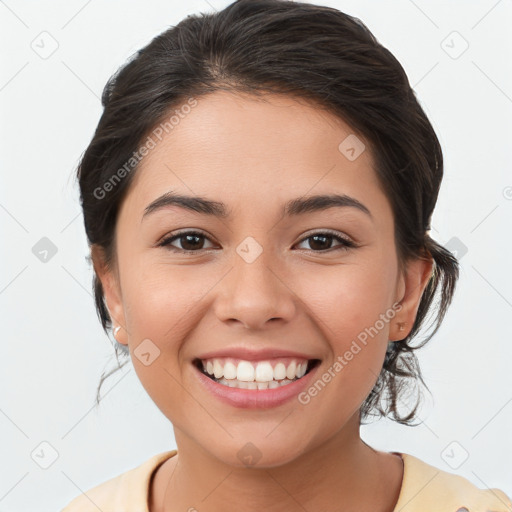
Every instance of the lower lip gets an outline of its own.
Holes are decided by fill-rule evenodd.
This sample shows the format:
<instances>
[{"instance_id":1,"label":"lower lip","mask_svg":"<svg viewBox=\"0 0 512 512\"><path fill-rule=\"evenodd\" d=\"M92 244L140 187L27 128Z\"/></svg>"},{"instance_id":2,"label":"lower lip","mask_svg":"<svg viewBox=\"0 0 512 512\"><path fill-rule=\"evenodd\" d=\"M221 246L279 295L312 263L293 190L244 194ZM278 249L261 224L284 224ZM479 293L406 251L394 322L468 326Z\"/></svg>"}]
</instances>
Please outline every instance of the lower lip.
<instances>
[{"instance_id":1,"label":"lower lip","mask_svg":"<svg viewBox=\"0 0 512 512\"><path fill-rule=\"evenodd\" d=\"M276 388L259 390L234 388L220 384L208 377L194 365L193 366L201 382L209 392L225 403L240 408L252 408L265 409L281 405L289 401L294 398L309 385L312 378L319 366L317 362L316 366L301 378L286 385L280 386Z\"/></svg>"}]
</instances>

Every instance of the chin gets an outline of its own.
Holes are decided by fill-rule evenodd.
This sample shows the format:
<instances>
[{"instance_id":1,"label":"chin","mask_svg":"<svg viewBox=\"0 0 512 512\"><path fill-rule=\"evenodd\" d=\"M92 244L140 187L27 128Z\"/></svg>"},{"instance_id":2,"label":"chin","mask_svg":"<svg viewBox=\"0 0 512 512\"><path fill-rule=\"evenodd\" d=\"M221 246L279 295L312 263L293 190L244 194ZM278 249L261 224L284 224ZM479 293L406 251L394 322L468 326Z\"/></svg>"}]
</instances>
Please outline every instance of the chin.
<instances>
[{"instance_id":1,"label":"chin","mask_svg":"<svg viewBox=\"0 0 512 512\"><path fill-rule=\"evenodd\" d=\"M305 453L306 447L300 445L292 438L288 437L288 445L285 445L283 439L275 440L277 439L270 440L263 435L261 438L247 436L245 441L238 441L230 440L229 444L224 442L218 449L211 453L217 458L227 465L239 468L252 468L265 469L279 467L293 462Z\"/></svg>"}]
</instances>

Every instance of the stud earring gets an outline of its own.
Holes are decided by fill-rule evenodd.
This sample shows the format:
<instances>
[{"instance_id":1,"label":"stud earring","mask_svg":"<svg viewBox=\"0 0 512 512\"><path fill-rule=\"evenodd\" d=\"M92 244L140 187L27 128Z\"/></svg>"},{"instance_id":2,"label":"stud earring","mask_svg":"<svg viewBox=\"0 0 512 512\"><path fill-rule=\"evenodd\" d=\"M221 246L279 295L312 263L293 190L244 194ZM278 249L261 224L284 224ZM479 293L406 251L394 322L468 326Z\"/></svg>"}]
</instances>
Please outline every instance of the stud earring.
<instances>
[{"instance_id":1,"label":"stud earring","mask_svg":"<svg viewBox=\"0 0 512 512\"><path fill-rule=\"evenodd\" d=\"M120 326L116 326L113 330L114 337L117 339L116 337L121 327Z\"/></svg>"},{"instance_id":2,"label":"stud earring","mask_svg":"<svg viewBox=\"0 0 512 512\"><path fill-rule=\"evenodd\" d=\"M397 324L399 328L399 331L404 331L405 329L405 323L401 322Z\"/></svg>"}]
</instances>

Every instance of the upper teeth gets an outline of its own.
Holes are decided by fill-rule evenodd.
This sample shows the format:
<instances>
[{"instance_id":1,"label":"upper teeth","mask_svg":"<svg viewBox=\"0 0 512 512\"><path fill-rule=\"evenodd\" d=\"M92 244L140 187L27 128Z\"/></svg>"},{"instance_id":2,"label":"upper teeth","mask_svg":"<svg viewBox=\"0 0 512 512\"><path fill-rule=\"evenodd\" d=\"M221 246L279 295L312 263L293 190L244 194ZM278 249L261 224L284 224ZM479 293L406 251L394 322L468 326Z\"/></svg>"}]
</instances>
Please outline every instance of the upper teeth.
<instances>
[{"instance_id":1,"label":"upper teeth","mask_svg":"<svg viewBox=\"0 0 512 512\"><path fill-rule=\"evenodd\" d=\"M259 361L235 360L231 358L217 358L201 361L205 371L216 378L235 379L248 382L252 381L261 382L269 382L273 380L293 379L302 377L306 373L307 365L307 360L301 360L293 358L286 358L286 360L276 361Z\"/></svg>"}]
</instances>

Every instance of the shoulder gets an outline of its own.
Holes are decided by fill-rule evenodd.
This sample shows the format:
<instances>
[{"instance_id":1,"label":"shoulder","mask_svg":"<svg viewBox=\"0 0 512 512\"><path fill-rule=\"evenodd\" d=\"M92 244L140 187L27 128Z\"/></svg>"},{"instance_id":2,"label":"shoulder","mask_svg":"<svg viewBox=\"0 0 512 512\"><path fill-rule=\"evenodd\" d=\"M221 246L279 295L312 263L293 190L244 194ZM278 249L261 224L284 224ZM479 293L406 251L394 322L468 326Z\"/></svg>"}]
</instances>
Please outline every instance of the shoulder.
<instances>
[{"instance_id":1,"label":"shoulder","mask_svg":"<svg viewBox=\"0 0 512 512\"><path fill-rule=\"evenodd\" d=\"M143 511L147 509L149 486L152 475L158 466L166 460L176 454L176 450L156 454L138 466L114 477L90 489L73 499L61 512L96 512L100 510L104 512L116 512L126 509Z\"/></svg>"},{"instance_id":2,"label":"shoulder","mask_svg":"<svg viewBox=\"0 0 512 512\"><path fill-rule=\"evenodd\" d=\"M512 512L512 503L510 499L502 490L495 488L481 489L464 477L440 469L425 462L418 458L406 453L400 453L404 461L404 474L402 488L394 512L438 512Z\"/></svg>"}]
</instances>

